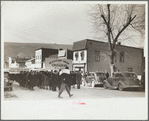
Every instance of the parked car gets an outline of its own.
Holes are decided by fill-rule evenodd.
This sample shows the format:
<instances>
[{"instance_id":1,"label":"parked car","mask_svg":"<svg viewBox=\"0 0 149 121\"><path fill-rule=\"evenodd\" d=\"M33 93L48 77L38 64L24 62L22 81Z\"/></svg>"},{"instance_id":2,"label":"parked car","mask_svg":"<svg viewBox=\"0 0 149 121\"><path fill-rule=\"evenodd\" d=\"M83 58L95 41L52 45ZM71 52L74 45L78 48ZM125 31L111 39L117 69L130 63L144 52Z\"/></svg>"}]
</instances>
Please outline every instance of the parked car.
<instances>
[{"instance_id":1,"label":"parked car","mask_svg":"<svg viewBox=\"0 0 149 121\"><path fill-rule=\"evenodd\" d=\"M89 72L86 77L86 81L88 84L89 82L91 86L94 87L96 85L103 86L104 76L104 72Z\"/></svg>"},{"instance_id":2,"label":"parked car","mask_svg":"<svg viewBox=\"0 0 149 121\"><path fill-rule=\"evenodd\" d=\"M127 88L139 89L143 87L142 86L140 83L139 79L138 79L136 74L133 72L114 72L112 77L108 78L109 79L104 80L103 84L105 89L109 88L116 89L120 89L118 90L122 91Z\"/></svg>"},{"instance_id":3,"label":"parked car","mask_svg":"<svg viewBox=\"0 0 149 121\"><path fill-rule=\"evenodd\" d=\"M11 91L13 90L13 85L12 87L13 81L12 82L9 78L9 73L10 72L6 71L4 73L4 91L8 91L6 90Z\"/></svg>"}]
</instances>

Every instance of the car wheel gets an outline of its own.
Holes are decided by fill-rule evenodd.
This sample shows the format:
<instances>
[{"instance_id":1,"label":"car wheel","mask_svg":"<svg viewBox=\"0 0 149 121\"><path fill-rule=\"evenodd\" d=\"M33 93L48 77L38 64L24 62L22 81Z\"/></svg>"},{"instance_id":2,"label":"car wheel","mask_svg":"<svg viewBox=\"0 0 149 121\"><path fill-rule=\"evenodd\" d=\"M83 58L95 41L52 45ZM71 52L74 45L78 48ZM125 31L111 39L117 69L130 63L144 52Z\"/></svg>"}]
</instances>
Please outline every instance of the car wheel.
<instances>
[{"instance_id":1,"label":"car wheel","mask_svg":"<svg viewBox=\"0 0 149 121\"><path fill-rule=\"evenodd\" d=\"M108 84L104 83L103 84L104 89L107 89L107 85Z\"/></svg>"},{"instance_id":2,"label":"car wheel","mask_svg":"<svg viewBox=\"0 0 149 121\"><path fill-rule=\"evenodd\" d=\"M121 91L123 91L123 87L121 83L118 85L118 89Z\"/></svg>"}]
</instances>

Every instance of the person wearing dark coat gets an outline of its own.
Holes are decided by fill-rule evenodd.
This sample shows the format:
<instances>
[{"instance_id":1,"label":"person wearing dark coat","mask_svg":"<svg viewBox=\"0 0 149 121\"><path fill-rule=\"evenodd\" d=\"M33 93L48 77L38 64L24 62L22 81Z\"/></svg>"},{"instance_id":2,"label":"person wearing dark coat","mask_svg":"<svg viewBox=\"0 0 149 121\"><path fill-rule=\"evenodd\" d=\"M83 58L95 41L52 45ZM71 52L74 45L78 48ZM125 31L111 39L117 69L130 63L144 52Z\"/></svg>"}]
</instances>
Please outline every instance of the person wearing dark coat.
<instances>
[{"instance_id":1,"label":"person wearing dark coat","mask_svg":"<svg viewBox=\"0 0 149 121\"><path fill-rule=\"evenodd\" d=\"M62 84L60 75L59 75L61 70L61 68L57 74L57 86L60 92L61 83Z\"/></svg>"},{"instance_id":2,"label":"person wearing dark coat","mask_svg":"<svg viewBox=\"0 0 149 121\"><path fill-rule=\"evenodd\" d=\"M109 78L109 72L108 74L107 70L105 70L105 79Z\"/></svg>"},{"instance_id":3,"label":"person wearing dark coat","mask_svg":"<svg viewBox=\"0 0 149 121\"><path fill-rule=\"evenodd\" d=\"M52 91L56 91L57 82L58 78L57 77L56 70L55 70L52 75Z\"/></svg>"},{"instance_id":4,"label":"person wearing dark coat","mask_svg":"<svg viewBox=\"0 0 149 121\"><path fill-rule=\"evenodd\" d=\"M20 86L23 86L23 72L21 70L19 78L20 80Z\"/></svg>"},{"instance_id":5,"label":"person wearing dark coat","mask_svg":"<svg viewBox=\"0 0 149 121\"><path fill-rule=\"evenodd\" d=\"M29 87L29 72L26 72L26 83L25 85L28 89Z\"/></svg>"},{"instance_id":6,"label":"person wearing dark coat","mask_svg":"<svg viewBox=\"0 0 149 121\"><path fill-rule=\"evenodd\" d=\"M68 84L69 88L70 91L71 89L71 87L73 83L72 84L73 80L73 72L71 70L70 74L69 78L70 77L69 81L70 80Z\"/></svg>"},{"instance_id":7,"label":"person wearing dark coat","mask_svg":"<svg viewBox=\"0 0 149 121\"><path fill-rule=\"evenodd\" d=\"M42 76L42 72L39 72L38 75L39 80L38 85L39 88L42 88L42 81L43 83Z\"/></svg>"},{"instance_id":8,"label":"person wearing dark coat","mask_svg":"<svg viewBox=\"0 0 149 121\"><path fill-rule=\"evenodd\" d=\"M61 95L64 90L65 88L66 90L69 95L69 97L73 96L73 94L71 94L69 88L67 84L69 83L70 79L70 71L68 67L64 68L66 69L61 70L59 74L60 74L60 77L62 82L60 90L58 96L60 98L62 98Z\"/></svg>"},{"instance_id":9,"label":"person wearing dark coat","mask_svg":"<svg viewBox=\"0 0 149 121\"><path fill-rule=\"evenodd\" d=\"M30 75L30 83L29 83L31 91L32 90L34 90L33 87L34 89L35 83L35 75L33 71L32 71Z\"/></svg>"},{"instance_id":10,"label":"person wearing dark coat","mask_svg":"<svg viewBox=\"0 0 149 121\"><path fill-rule=\"evenodd\" d=\"M49 83L48 76L48 72L44 72L43 75L43 79L44 79L43 83L44 89L48 89Z\"/></svg>"},{"instance_id":11,"label":"person wearing dark coat","mask_svg":"<svg viewBox=\"0 0 149 121\"><path fill-rule=\"evenodd\" d=\"M77 84L76 81L76 74L73 70L71 73L72 82L73 88L75 88L75 84Z\"/></svg>"},{"instance_id":12,"label":"person wearing dark coat","mask_svg":"<svg viewBox=\"0 0 149 121\"><path fill-rule=\"evenodd\" d=\"M22 75L21 77L21 71L18 75L18 82L21 87L21 79Z\"/></svg>"},{"instance_id":13,"label":"person wearing dark coat","mask_svg":"<svg viewBox=\"0 0 149 121\"><path fill-rule=\"evenodd\" d=\"M25 87L26 81L26 75L24 70L22 73L22 86Z\"/></svg>"},{"instance_id":14,"label":"person wearing dark coat","mask_svg":"<svg viewBox=\"0 0 149 121\"><path fill-rule=\"evenodd\" d=\"M80 89L80 86L82 78L81 71L79 70L76 74L76 76L77 88Z\"/></svg>"},{"instance_id":15,"label":"person wearing dark coat","mask_svg":"<svg viewBox=\"0 0 149 121\"><path fill-rule=\"evenodd\" d=\"M49 78L49 90L52 90L52 72L53 71L49 72L48 76Z\"/></svg>"}]
</instances>

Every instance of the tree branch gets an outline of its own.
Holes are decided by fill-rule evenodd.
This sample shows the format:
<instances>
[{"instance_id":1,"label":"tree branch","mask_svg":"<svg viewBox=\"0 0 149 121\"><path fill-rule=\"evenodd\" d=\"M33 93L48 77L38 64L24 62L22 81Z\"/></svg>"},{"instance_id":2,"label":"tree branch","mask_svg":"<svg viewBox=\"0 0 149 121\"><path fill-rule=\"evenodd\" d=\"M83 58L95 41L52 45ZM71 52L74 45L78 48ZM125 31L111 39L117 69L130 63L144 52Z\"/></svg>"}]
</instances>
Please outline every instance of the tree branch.
<instances>
[{"instance_id":1,"label":"tree branch","mask_svg":"<svg viewBox=\"0 0 149 121\"><path fill-rule=\"evenodd\" d=\"M114 40L113 47L115 47L115 43L117 42L118 38L123 31L127 28L134 19L136 16L136 14L131 20L131 16L128 22L127 24L126 22L126 26L125 24L122 29L121 29L117 35Z\"/></svg>"}]
</instances>

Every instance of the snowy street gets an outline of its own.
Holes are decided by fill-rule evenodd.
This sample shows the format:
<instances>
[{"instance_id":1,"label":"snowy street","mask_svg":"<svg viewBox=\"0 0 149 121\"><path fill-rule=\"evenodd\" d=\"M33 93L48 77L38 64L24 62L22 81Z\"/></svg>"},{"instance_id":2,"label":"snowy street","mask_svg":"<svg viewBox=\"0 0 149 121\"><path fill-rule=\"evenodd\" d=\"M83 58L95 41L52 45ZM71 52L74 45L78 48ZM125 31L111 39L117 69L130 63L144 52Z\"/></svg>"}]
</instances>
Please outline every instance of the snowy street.
<instances>
[{"instance_id":1,"label":"snowy street","mask_svg":"<svg viewBox=\"0 0 149 121\"><path fill-rule=\"evenodd\" d=\"M99 87L91 88L87 86L81 86L81 89L72 88L71 93L75 95L69 99L68 93L64 91L62 94L62 99L57 98L58 92L58 91L54 92L50 90L40 89L37 87L34 88L34 91L29 90L25 88L21 87L16 83L14 83L13 87L14 85L13 91L9 92L4 92L5 97L3 102L2 100L2 119L91 119L127 119L145 119L147 115L147 105L145 97L145 93L140 91L120 91L116 90L104 89L103 87Z\"/></svg>"},{"instance_id":2,"label":"snowy street","mask_svg":"<svg viewBox=\"0 0 149 121\"><path fill-rule=\"evenodd\" d=\"M76 88L71 88L71 93L75 95L74 96L70 98L74 99L78 99L76 100L83 99L98 99L103 98L101 99L108 98L129 98L136 97L140 98L145 97L145 92L141 91L121 91L117 90L105 89L102 87L94 87L94 88L87 86L81 86L81 89L77 89L77 86L74 87ZM9 91L4 92L4 99L7 100L44 100L57 99L58 93L58 89L57 87L57 91L53 91L44 89L39 89L38 87L34 87L34 91L28 89L24 87L18 86L20 85L16 82L14 82L13 87L13 91L7 92ZM64 91L61 96L64 98L62 99L66 99L70 100L70 99L66 91Z\"/></svg>"}]
</instances>

